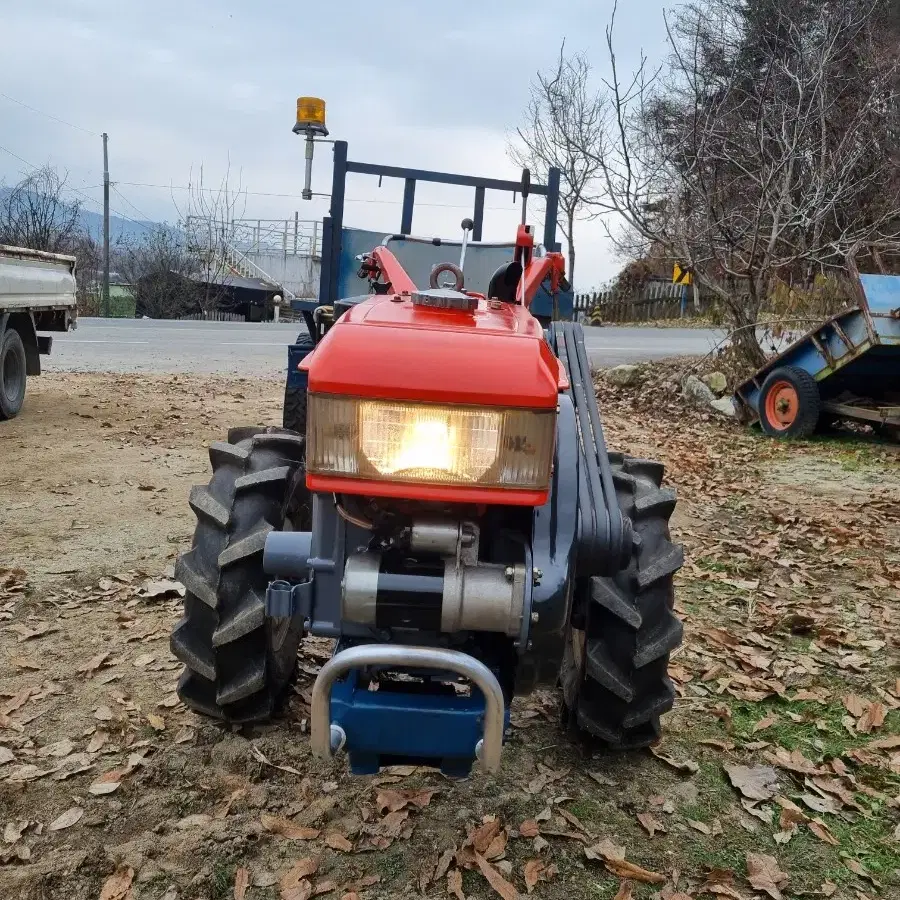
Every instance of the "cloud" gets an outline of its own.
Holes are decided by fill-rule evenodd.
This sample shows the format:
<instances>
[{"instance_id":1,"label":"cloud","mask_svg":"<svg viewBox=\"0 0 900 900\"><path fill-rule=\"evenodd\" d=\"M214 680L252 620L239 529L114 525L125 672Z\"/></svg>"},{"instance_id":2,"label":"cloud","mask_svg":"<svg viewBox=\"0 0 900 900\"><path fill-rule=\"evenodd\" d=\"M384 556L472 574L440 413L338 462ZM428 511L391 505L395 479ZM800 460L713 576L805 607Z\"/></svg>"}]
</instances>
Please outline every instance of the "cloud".
<instances>
[{"instance_id":1,"label":"cloud","mask_svg":"<svg viewBox=\"0 0 900 900\"><path fill-rule=\"evenodd\" d=\"M93 132L109 132L111 174L132 207L113 194L114 206L127 215L172 220L178 216L172 198L184 200L184 192L129 184L183 185L202 163L212 182L230 168L246 189L259 193L299 195L302 185L302 141L290 133L296 95L313 94L327 98L331 134L349 141L351 157L385 163L516 178L517 174L506 155L506 136L518 122L534 71L551 63L563 36L568 46L602 58L604 31L613 0L570 0L557 4L503 0L463 0L442 4L420 0L315 2L308 0L263 0L250 4L233 0L44 0L34 4L4 2L0 91ZM74 130L0 98L0 145L34 164L51 162L70 173L70 183L100 202L101 150L99 137ZM641 44L653 58L664 43L660 0L620 2L618 35L623 67L636 65ZM348 184L348 197L360 202L347 203L347 223L388 230L397 228L402 187L357 177ZM418 206L414 226L426 234L456 234L472 192L422 185L417 194ZM579 250L579 282L583 288L612 274L617 267L596 222L583 226ZM263 218L320 218L328 206L323 198L304 204L299 198L250 196L245 215ZM518 217L510 198L489 195L485 238L505 238ZM317 150L314 189L323 193L330 189L329 150L325 144ZM0 151L0 180L16 181L26 167Z\"/></svg>"}]
</instances>

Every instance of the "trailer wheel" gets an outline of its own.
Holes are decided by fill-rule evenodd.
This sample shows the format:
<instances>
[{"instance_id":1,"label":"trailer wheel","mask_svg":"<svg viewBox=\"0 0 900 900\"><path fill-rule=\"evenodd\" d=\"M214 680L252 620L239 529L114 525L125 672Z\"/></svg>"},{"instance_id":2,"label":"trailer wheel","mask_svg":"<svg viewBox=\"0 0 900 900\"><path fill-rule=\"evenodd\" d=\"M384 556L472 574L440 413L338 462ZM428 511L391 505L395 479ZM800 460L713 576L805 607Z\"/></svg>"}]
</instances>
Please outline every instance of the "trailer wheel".
<instances>
[{"instance_id":1,"label":"trailer wheel","mask_svg":"<svg viewBox=\"0 0 900 900\"><path fill-rule=\"evenodd\" d=\"M21 336L15 328L8 328L0 337L0 419L11 419L20 412L24 402L26 387L26 355Z\"/></svg>"},{"instance_id":2,"label":"trailer wheel","mask_svg":"<svg viewBox=\"0 0 900 900\"><path fill-rule=\"evenodd\" d=\"M609 749L626 750L648 746L660 736L660 716L673 706L675 691L667 673L670 652L682 643L683 624L674 614L673 576L684 563L683 549L669 540L669 520L675 506L675 491L662 487L663 465L656 462L610 454L617 495L623 514L631 518L634 530L631 564L615 577L584 578L576 586L576 595L561 672L565 722L572 731L582 731L602 741Z\"/></svg>"},{"instance_id":3,"label":"trailer wheel","mask_svg":"<svg viewBox=\"0 0 900 900\"><path fill-rule=\"evenodd\" d=\"M307 405L307 393L305 388L291 386L289 376L285 386L283 413L283 427L300 434L305 435L306 429ZM312 339L306 334L301 334L297 339L296 344L311 350L315 347Z\"/></svg>"},{"instance_id":4,"label":"trailer wheel","mask_svg":"<svg viewBox=\"0 0 900 900\"><path fill-rule=\"evenodd\" d=\"M815 431L821 411L821 402L817 383L809 373L802 369L794 367L783 367L773 370L764 381L759 400L759 417L762 430L770 436L800 438L808 437Z\"/></svg>"},{"instance_id":5,"label":"trailer wheel","mask_svg":"<svg viewBox=\"0 0 900 900\"><path fill-rule=\"evenodd\" d=\"M309 528L309 499L303 478L304 438L278 429L231 429L228 442L214 442L208 449L214 474L207 486L195 486L189 501L197 519L192 549L177 560L176 577L185 587L184 614L170 637L171 652L186 665L177 687L181 700L194 710L235 724L265 720L274 712L295 669L299 643L303 635L303 620L285 620L276 625L265 616L265 595L269 579L261 564L266 535L273 530Z\"/></svg>"}]
</instances>

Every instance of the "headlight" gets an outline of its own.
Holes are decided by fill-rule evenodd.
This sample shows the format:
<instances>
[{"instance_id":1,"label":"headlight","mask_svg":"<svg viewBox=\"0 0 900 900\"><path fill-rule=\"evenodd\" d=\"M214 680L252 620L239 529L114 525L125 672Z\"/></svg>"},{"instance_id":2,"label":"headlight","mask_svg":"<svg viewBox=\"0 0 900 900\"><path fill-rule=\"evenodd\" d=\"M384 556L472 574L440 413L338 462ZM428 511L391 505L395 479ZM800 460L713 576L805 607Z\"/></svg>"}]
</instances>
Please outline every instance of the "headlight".
<instances>
[{"instance_id":1,"label":"headlight","mask_svg":"<svg viewBox=\"0 0 900 900\"><path fill-rule=\"evenodd\" d=\"M465 407L372 400L311 393L308 398L307 439L307 472L318 475L343 476L369 480L427 483L445 485L545 489L549 482L554 444L556 411Z\"/></svg>"}]
</instances>

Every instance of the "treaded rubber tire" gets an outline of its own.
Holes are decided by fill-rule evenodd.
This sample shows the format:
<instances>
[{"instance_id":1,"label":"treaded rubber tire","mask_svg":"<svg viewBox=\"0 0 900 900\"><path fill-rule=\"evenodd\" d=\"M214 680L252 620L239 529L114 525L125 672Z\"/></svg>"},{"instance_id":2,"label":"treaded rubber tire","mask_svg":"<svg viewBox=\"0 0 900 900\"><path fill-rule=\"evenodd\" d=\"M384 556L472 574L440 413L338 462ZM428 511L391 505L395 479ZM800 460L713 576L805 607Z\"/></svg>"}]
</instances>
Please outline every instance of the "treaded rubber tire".
<instances>
[{"instance_id":1,"label":"treaded rubber tire","mask_svg":"<svg viewBox=\"0 0 900 900\"><path fill-rule=\"evenodd\" d=\"M172 652L186 667L178 683L179 698L194 710L231 723L261 722L273 714L295 669L299 643L304 633L302 620L293 620L277 629L265 615L265 595L269 579L261 564L266 535L273 530L309 528L309 499L304 480L304 438L279 429L231 429L227 442L213 442L208 450L214 473L208 485L192 488L189 502L198 520L191 550L177 560L175 576L186 588L184 615L171 634L170 644Z\"/></svg>"},{"instance_id":2,"label":"treaded rubber tire","mask_svg":"<svg viewBox=\"0 0 900 900\"><path fill-rule=\"evenodd\" d=\"M669 521L676 503L674 490L662 487L663 464L609 453L620 508L633 522L632 558L628 567L615 576L583 578L576 586L576 609L581 611L580 629L572 622L561 672L565 720L572 731L586 732L613 750L629 750L648 746L660 737L660 716L672 708L676 692L667 674L670 653L682 643L683 625L674 613L673 576L684 563L683 548L670 540Z\"/></svg>"},{"instance_id":3,"label":"treaded rubber tire","mask_svg":"<svg viewBox=\"0 0 900 900\"><path fill-rule=\"evenodd\" d=\"M307 393L305 389L292 386L287 382L285 386L283 413L283 427L302 435L306 434L307 404ZM315 346L308 334L300 334L296 340L295 344L307 346L311 350Z\"/></svg>"},{"instance_id":4,"label":"treaded rubber tire","mask_svg":"<svg viewBox=\"0 0 900 900\"><path fill-rule=\"evenodd\" d=\"M759 419L762 430L769 436L784 438L807 438L815 432L821 411L821 401L818 386L814 378L805 370L795 367L781 367L772 371L764 381L759 398ZM780 429L771 424L766 415L766 402L768 394L776 383L786 381L794 387L798 398L798 411L794 422L786 428Z\"/></svg>"},{"instance_id":5,"label":"treaded rubber tire","mask_svg":"<svg viewBox=\"0 0 900 900\"><path fill-rule=\"evenodd\" d=\"M303 389L286 385L284 394L283 423L284 428L302 435L306 434L307 404L307 391Z\"/></svg>"},{"instance_id":6,"label":"treaded rubber tire","mask_svg":"<svg viewBox=\"0 0 900 900\"><path fill-rule=\"evenodd\" d=\"M23 342L17 329L9 328L0 335L0 420L11 419L18 415L23 406L26 389L26 356ZM16 379L9 385L6 380L6 370L11 365Z\"/></svg>"}]
</instances>

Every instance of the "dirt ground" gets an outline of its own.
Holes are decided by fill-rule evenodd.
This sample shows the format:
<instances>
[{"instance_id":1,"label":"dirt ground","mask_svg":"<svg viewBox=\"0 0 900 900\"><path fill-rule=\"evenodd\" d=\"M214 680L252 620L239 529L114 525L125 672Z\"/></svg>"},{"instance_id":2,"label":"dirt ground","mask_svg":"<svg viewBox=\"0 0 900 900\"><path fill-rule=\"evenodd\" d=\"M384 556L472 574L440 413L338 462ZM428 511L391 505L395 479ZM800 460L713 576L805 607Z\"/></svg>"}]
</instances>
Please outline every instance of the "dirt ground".
<instances>
[{"instance_id":1,"label":"dirt ground","mask_svg":"<svg viewBox=\"0 0 900 900\"><path fill-rule=\"evenodd\" d=\"M621 394L599 381L610 446L663 459L681 499L673 526L688 555L678 582L678 605L687 636L671 667L680 699L666 719L666 739L651 752L611 756L574 743L558 728L556 696L547 692L517 701L501 774L453 782L430 770L400 768L365 779L311 759L307 737L308 693L328 642L305 641L298 684L283 716L268 727L233 732L184 710L173 693L180 666L168 652L168 635L181 607L171 568L177 553L189 546L194 519L186 503L189 487L207 479L206 444L236 424L277 424L282 404L280 383L195 376L56 375L31 382L23 416L0 428L0 897L36 900L177 900L442 897L641 898L899 898L900 885L900 456L890 446L845 434L786 446L683 408L662 390Z\"/></svg>"}]
</instances>

